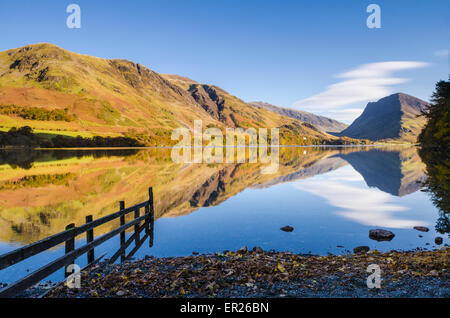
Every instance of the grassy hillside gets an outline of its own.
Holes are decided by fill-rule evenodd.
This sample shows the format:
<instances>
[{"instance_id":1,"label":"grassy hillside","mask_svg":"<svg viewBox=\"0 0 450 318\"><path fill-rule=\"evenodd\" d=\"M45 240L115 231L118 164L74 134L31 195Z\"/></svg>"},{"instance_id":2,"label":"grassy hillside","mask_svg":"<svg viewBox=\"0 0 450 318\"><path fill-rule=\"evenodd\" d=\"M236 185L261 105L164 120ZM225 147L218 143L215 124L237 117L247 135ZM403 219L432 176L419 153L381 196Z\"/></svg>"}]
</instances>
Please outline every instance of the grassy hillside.
<instances>
[{"instance_id":1,"label":"grassy hillside","mask_svg":"<svg viewBox=\"0 0 450 318\"><path fill-rule=\"evenodd\" d=\"M147 133L157 139L163 139L158 134L164 134L159 130L178 127L183 123L187 124L195 119L202 119L206 124L214 122L195 102L187 93L152 71L138 64L123 60L108 60L72 53L50 44L37 44L0 53L0 104L44 108L48 110L65 109L76 118L72 122L58 121L41 121L25 119L17 116L0 115L0 123L3 127L22 126L26 125L42 130L102 133L125 133L133 129L143 133Z\"/></svg>"},{"instance_id":2,"label":"grassy hillside","mask_svg":"<svg viewBox=\"0 0 450 318\"><path fill-rule=\"evenodd\" d=\"M309 140L315 143L336 142L336 138L311 127L297 120L249 105L216 86L203 85L179 75L161 75L141 65L125 60L113 59L109 60L73 53L50 44L36 44L0 52L0 130L7 130L12 127L28 126L41 133L70 135L107 136L150 136L143 141L148 145L170 145L175 143L170 140L171 131L175 128L182 127L192 128L194 120L202 120L205 127L214 126L223 129L227 127L249 127L282 128L281 139L283 144L302 144Z\"/></svg>"}]
</instances>

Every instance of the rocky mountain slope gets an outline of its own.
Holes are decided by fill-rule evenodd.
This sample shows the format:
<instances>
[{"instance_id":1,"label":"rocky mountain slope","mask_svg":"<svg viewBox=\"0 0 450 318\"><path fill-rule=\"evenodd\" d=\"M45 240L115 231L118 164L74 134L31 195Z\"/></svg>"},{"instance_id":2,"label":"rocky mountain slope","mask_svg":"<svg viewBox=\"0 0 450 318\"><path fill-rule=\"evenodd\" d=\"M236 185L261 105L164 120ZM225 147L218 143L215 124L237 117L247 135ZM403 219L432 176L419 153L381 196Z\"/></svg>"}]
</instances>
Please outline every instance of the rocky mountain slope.
<instances>
[{"instance_id":1,"label":"rocky mountain slope","mask_svg":"<svg viewBox=\"0 0 450 318\"><path fill-rule=\"evenodd\" d=\"M268 103L262 102L250 102L249 104L257 107L269 110L273 112L309 123L313 125L319 129L326 132L335 133L340 132L349 126L348 125L333 119L328 118L323 116L316 115L312 113L286 108L273 105Z\"/></svg>"},{"instance_id":2,"label":"rocky mountain slope","mask_svg":"<svg viewBox=\"0 0 450 318\"><path fill-rule=\"evenodd\" d=\"M426 120L420 113L426 110L428 103L417 98L403 93L398 93L385 97L376 102L372 102L368 103L363 113L346 129L338 135L361 139L368 139L374 141L391 141L416 142L418 136L425 124Z\"/></svg>"}]
</instances>

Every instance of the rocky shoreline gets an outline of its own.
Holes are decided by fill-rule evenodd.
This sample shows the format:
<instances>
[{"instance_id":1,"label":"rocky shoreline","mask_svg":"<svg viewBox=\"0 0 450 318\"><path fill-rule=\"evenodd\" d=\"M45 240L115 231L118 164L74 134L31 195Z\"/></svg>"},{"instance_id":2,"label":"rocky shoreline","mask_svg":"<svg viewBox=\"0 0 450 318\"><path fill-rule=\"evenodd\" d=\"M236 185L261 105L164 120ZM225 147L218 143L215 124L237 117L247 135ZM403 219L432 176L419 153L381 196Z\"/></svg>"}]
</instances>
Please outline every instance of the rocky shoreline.
<instances>
[{"instance_id":1,"label":"rocky shoreline","mask_svg":"<svg viewBox=\"0 0 450 318\"><path fill-rule=\"evenodd\" d=\"M448 270L450 258L450 248L445 246L433 251L418 250L403 252L394 251L383 253L373 250L368 252L364 250L355 254L322 256L293 254L286 252L263 251L259 247L249 251L244 247L238 251L183 257L159 258L148 257L144 259L117 264L99 263L81 274L81 289L70 289L63 284L52 289L45 297L89 298L94 297L148 297L152 298L169 297L348 297L450 297L450 274ZM381 288L368 288L367 279L373 273L367 269L372 264L378 265L381 272Z\"/></svg>"}]
</instances>

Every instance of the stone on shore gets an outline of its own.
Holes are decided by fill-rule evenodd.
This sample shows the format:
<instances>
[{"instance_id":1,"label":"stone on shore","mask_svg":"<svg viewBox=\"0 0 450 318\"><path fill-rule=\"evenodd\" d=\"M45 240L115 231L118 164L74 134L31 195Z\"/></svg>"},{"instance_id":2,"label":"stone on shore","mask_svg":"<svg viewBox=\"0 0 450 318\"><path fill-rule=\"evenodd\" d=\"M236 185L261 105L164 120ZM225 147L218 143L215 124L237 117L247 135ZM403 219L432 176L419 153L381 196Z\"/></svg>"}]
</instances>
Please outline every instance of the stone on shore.
<instances>
[{"instance_id":1,"label":"stone on shore","mask_svg":"<svg viewBox=\"0 0 450 318\"><path fill-rule=\"evenodd\" d=\"M263 253L264 252L262 248L260 247L254 247L252 250L253 252L258 253Z\"/></svg>"},{"instance_id":2,"label":"stone on shore","mask_svg":"<svg viewBox=\"0 0 450 318\"><path fill-rule=\"evenodd\" d=\"M374 230L370 230L369 233L369 238L370 238L377 241L391 241L395 236L396 235L392 232L387 230L380 229L376 229Z\"/></svg>"},{"instance_id":3,"label":"stone on shore","mask_svg":"<svg viewBox=\"0 0 450 318\"><path fill-rule=\"evenodd\" d=\"M370 249L368 246L358 246L353 249L353 251L355 254L360 253L366 253L371 250Z\"/></svg>"},{"instance_id":4,"label":"stone on shore","mask_svg":"<svg viewBox=\"0 0 450 318\"><path fill-rule=\"evenodd\" d=\"M287 226L280 228L282 231L287 232L291 232L295 229L294 228L290 226Z\"/></svg>"},{"instance_id":5,"label":"stone on shore","mask_svg":"<svg viewBox=\"0 0 450 318\"><path fill-rule=\"evenodd\" d=\"M418 231L424 232L428 232L429 230L429 228L428 227L420 226L415 226L414 229Z\"/></svg>"},{"instance_id":6,"label":"stone on shore","mask_svg":"<svg viewBox=\"0 0 450 318\"><path fill-rule=\"evenodd\" d=\"M247 253L248 250L246 246L241 247L238 251L238 253L244 254Z\"/></svg>"},{"instance_id":7,"label":"stone on shore","mask_svg":"<svg viewBox=\"0 0 450 318\"><path fill-rule=\"evenodd\" d=\"M365 254L335 255L322 256L318 255L295 254L287 252L264 251L264 254L248 253L244 256L235 252L230 252L225 255L203 255L192 257L171 257L114 264L102 262L92 266L83 273L83 282L80 289L73 289L63 284L55 286L45 298L86 298L99 297L106 298L117 297L138 298L142 297L187 298L230 298L253 297L262 298L283 295L290 297L410 297L448 297L449 289L447 282L450 278L448 267L448 255L450 248L442 248L431 251L422 250L399 252L394 251ZM382 266L383 286L381 290L367 289L366 278L370 275L366 272L368 264L386 264L386 262L395 266Z\"/></svg>"}]
</instances>

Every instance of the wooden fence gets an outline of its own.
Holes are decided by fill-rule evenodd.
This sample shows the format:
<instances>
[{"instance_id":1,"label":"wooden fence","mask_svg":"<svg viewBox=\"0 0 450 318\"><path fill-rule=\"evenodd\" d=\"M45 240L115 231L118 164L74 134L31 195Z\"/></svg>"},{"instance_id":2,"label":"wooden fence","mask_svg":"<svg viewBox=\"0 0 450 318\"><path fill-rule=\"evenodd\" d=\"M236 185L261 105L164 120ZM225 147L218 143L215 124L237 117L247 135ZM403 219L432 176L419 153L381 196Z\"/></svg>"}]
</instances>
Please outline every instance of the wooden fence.
<instances>
[{"instance_id":1,"label":"wooden fence","mask_svg":"<svg viewBox=\"0 0 450 318\"><path fill-rule=\"evenodd\" d=\"M0 256L0 270L7 268L28 258L43 252L63 243L65 244L65 255L36 270L25 277L11 284L0 290L0 298L12 297L16 295L39 282L63 267L66 267L66 277L71 274L67 271L79 256L87 253L87 263L90 264L96 262L95 255L95 247L101 244L115 236L120 234L120 247L115 254L109 260L112 264L120 257L122 262L127 259L131 258L142 245L149 236L150 246L154 245L153 244L154 210L153 193L152 188L149 188L149 200L127 208L125 208L125 202L121 201L119 211L93 221L92 215L86 216L86 223L78 227L73 224L68 225L65 231L31 244L12 251ZM120 218L120 226L113 230L94 239L94 228L119 218ZM86 232L86 244L75 249L75 241L76 237ZM131 227L134 227L134 234L126 240L125 231ZM134 219L126 223L124 217L134 211ZM132 242L135 242L135 247L126 256L126 249L130 246ZM143 207L145 212L142 216L140 212ZM145 233L143 237L139 234Z\"/></svg>"}]
</instances>

